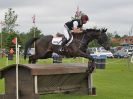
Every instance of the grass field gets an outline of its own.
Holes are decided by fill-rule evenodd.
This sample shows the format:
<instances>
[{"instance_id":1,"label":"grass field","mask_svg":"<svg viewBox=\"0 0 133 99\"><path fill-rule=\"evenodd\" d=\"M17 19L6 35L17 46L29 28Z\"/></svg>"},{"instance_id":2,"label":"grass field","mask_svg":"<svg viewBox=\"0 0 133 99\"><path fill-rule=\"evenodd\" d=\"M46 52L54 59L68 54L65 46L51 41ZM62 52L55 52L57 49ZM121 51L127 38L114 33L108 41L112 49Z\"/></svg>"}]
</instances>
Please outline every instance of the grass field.
<instances>
[{"instance_id":1,"label":"grass field","mask_svg":"<svg viewBox=\"0 0 133 99\"><path fill-rule=\"evenodd\" d=\"M45 95L41 96L41 99L132 99L133 97L133 64L129 63L129 60L127 59L107 59L106 62L106 69L96 69L93 73L93 84L96 88L97 95L95 96L81 95L57 94L53 94ZM7 62L6 58L2 58L4 59L0 59L0 69L8 64L14 64L15 62L15 60ZM69 62L67 63L74 62L87 62L87 60L82 60L81 58L78 58L74 59L63 59L63 62ZM4 92L4 87L3 80L0 80L0 93L3 92ZM48 59L50 60L39 60L39 64L47 63L51 63L52 61L52 59ZM21 58L20 59L20 63L22 64L27 63L26 61Z\"/></svg>"}]
</instances>

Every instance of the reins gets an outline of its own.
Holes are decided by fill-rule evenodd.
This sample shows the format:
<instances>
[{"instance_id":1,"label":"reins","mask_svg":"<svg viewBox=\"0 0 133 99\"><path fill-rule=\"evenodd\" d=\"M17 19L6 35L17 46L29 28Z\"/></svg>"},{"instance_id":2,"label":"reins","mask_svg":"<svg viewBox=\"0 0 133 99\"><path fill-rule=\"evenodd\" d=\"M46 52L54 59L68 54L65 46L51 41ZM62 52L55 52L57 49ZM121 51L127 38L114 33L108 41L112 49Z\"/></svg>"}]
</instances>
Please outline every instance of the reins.
<instances>
[{"instance_id":1,"label":"reins","mask_svg":"<svg viewBox=\"0 0 133 99\"><path fill-rule=\"evenodd\" d=\"M85 33L84 33L80 42L79 49L81 47L85 36Z\"/></svg>"}]
</instances>

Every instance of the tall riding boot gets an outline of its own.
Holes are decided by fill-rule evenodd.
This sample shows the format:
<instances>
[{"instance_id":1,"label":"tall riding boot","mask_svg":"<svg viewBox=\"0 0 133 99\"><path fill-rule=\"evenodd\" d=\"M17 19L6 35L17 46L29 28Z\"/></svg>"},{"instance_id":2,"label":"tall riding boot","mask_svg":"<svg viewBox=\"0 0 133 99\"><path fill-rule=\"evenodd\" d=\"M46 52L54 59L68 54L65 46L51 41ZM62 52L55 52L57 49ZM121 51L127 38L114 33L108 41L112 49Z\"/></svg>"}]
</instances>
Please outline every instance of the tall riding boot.
<instances>
[{"instance_id":1,"label":"tall riding boot","mask_svg":"<svg viewBox=\"0 0 133 99\"><path fill-rule=\"evenodd\" d=\"M62 45L61 43L62 48L67 42L67 39L65 38L62 39Z\"/></svg>"},{"instance_id":2,"label":"tall riding boot","mask_svg":"<svg viewBox=\"0 0 133 99\"><path fill-rule=\"evenodd\" d=\"M62 38L62 42L60 51L63 51L63 46L67 43L67 39L66 38Z\"/></svg>"}]
</instances>

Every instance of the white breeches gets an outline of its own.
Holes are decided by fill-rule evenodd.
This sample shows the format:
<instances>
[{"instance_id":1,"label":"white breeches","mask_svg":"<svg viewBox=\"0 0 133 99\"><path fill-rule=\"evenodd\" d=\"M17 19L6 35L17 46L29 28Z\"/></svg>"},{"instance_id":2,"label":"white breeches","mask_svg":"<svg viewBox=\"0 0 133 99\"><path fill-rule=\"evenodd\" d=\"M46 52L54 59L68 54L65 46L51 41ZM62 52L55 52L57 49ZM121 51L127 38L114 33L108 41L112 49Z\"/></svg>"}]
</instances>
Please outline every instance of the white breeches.
<instances>
[{"instance_id":1,"label":"white breeches","mask_svg":"<svg viewBox=\"0 0 133 99\"><path fill-rule=\"evenodd\" d=\"M63 33L66 39L69 40L70 38L70 34L68 32L67 28L65 26L64 29Z\"/></svg>"}]
</instances>

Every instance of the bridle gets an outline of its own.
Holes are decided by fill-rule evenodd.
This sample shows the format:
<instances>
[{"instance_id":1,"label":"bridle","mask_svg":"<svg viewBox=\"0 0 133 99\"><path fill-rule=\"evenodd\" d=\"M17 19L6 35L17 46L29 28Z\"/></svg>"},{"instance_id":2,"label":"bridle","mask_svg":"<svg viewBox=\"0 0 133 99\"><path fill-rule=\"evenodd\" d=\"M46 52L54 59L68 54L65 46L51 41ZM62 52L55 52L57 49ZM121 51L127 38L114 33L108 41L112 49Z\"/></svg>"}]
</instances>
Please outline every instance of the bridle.
<instances>
[{"instance_id":1,"label":"bridle","mask_svg":"<svg viewBox=\"0 0 133 99\"><path fill-rule=\"evenodd\" d=\"M100 38L98 39L98 42L101 46L103 46L108 44L108 42L105 42L105 40L103 38L100 37ZM100 35L102 35L102 33L100 32ZM106 40L106 41L108 41Z\"/></svg>"}]
</instances>

